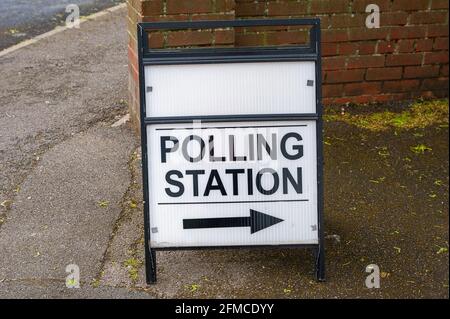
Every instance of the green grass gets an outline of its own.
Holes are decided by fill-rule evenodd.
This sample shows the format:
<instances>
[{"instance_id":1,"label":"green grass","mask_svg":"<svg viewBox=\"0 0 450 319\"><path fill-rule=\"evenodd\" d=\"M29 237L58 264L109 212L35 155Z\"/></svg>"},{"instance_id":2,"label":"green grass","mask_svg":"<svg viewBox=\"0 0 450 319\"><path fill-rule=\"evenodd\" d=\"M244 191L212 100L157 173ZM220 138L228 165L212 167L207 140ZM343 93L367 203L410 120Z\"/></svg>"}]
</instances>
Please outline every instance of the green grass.
<instances>
[{"instance_id":1,"label":"green grass","mask_svg":"<svg viewBox=\"0 0 450 319\"><path fill-rule=\"evenodd\" d=\"M129 258L124 262L124 266L126 267L128 271L129 277L133 282L137 280L138 276L139 267L142 265L142 262L134 258Z\"/></svg>"},{"instance_id":2,"label":"green grass","mask_svg":"<svg viewBox=\"0 0 450 319\"><path fill-rule=\"evenodd\" d=\"M401 129L405 129L424 128L433 125L438 125L441 127L448 127L449 108L448 99L441 100L435 100L419 101L412 103L408 109L399 113L388 111L378 112L367 114L353 114L349 113L341 114L328 114L324 115L324 121L340 121L357 126L358 127L375 131L379 131L386 130L390 128Z\"/></svg>"}]
</instances>

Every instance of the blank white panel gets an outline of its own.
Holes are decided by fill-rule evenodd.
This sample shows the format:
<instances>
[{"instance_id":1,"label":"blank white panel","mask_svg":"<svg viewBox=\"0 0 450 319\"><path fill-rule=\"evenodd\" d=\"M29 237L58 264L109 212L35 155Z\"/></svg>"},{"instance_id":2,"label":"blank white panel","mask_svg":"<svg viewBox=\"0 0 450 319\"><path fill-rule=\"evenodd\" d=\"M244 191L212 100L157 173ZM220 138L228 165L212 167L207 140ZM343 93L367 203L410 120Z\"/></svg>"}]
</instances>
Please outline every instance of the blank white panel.
<instances>
[{"instance_id":1,"label":"blank white panel","mask_svg":"<svg viewBox=\"0 0 450 319\"><path fill-rule=\"evenodd\" d=\"M152 90L146 90L146 111L148 117L207 115L273 114L282 113L316 113L316 96L315 61L303 61L301 62L231 63L192 65L158 65L145 67L145 87L152 87ZM313 85L307 86L308 80L313 80Z\"/></svg>"}]
</instances>

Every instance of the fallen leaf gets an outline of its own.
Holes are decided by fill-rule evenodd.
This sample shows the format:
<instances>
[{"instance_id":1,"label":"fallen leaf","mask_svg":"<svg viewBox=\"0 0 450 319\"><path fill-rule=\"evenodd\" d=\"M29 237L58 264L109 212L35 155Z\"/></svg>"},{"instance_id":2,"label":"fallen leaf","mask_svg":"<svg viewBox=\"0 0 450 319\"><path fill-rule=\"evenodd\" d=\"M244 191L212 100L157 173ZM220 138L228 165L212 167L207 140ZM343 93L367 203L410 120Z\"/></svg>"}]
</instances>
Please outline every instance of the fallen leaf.
<instances>
[{"instance_id":1,"label":"fallen leaf","mask_svg":"<svg viewBox=\"0 0 450 319\"><path fill-rule=\"evenodd\" d=\"M11 201L13 200L4 200L4 201L0 203L0 207L1 206L8 210L8 208L9 210L13 202Z\"/></svg>"},{"instance_id":2,"label":"fallen leaf","mask_svg":"<svg viewBox=\"0 0 450 319\"><path fill-rule=\"evenodd\" d=\"M137 208L137 204L133 201L131 201L129 205L131 207L129 208L135 209L133 208Z\"/></svg>"},{"instance_id":3,"label":"fallen leaf","mask_svg":"<svg viewBox=\"0 0 450 319\"><path fill-rule=\"evenodd\" d=\"M440 186L444 185L443 184L442 180L438 180L440 179L434 181L434 185Z\"/></svg>"},{"instance_id":4,"label":"fallen leaf","mask_svg":"<svg viewBox=\"0 0 450 319\"><path fill-rule=\"evenodd\" d=\"M411 151L412 151L417 154L423 154L427 151L431 151L433 149L423 144L419 144L419 145L411 147L410 146Z\"/></svg>"},{"instance_id":5,"label":"fallen leaf","mask_svg":"<svg viewBox=\"0 0 450 319\"><path fill-rule=\"evenodd\" d=\"M108 207L109 203L109 201L99 201L98 204L99 206L105 208L103 207Z\"/></svg>"}]
</instances>

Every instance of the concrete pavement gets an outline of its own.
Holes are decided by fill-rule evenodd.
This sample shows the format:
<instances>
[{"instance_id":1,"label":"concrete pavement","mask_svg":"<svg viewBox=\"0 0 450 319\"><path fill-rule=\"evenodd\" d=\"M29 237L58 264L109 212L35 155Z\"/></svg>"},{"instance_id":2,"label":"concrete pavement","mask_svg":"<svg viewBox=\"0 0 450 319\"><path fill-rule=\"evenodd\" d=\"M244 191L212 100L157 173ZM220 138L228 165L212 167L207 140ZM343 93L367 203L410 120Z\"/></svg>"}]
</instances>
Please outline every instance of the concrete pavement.
<instances>
[{"instance_id":1,"label":"concrete pavement","mask_svg":"<svg viewBox=\"0 0 450 319\"><path fill-rule=\"evenodd\" d=\"M89 292L65 288L66 264L77 264L81 270L81 281L84 288L90 287L99 275L113 228L122 211L122 199L130 183L129 159L138 142L128 123L115 127L110 126L127 113L126 90L127 77L125 13L123 9L115 13L110 13L93 21L84 22L80 29L67 30L1 57L0 62L2 73L0 80L1 95L0 112L0 202L5 204L1 207L0 245L0 297L42 297L89 296ZM108 297L131 297L126 289L109 289ZM102 297L107 287L90 297Z\"/></svg>"}]
</instances>

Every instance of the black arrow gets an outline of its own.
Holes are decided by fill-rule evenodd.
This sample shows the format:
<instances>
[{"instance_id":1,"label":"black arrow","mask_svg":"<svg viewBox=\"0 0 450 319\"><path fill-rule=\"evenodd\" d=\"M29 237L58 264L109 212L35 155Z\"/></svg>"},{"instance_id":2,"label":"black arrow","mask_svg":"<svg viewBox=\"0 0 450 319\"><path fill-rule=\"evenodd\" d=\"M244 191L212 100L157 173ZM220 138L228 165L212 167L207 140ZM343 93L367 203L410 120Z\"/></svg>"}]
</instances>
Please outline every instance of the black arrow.
<instances>
[{"instance_id":1,"label":"black arrow","mask_svg":"<svg viewBox=\"0 0 450 319\"><path fill-rule=\"evenodd\" d=\"M281 222L284 220L250 209L250 217L239 217L217 218L193 219L183 219L183 228L186 229L213 228L238 227L250 227L251 233L252 234L266 228Z\"/></svg>"}]
</instances>

